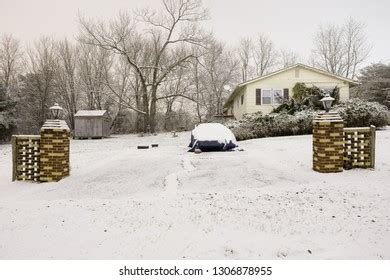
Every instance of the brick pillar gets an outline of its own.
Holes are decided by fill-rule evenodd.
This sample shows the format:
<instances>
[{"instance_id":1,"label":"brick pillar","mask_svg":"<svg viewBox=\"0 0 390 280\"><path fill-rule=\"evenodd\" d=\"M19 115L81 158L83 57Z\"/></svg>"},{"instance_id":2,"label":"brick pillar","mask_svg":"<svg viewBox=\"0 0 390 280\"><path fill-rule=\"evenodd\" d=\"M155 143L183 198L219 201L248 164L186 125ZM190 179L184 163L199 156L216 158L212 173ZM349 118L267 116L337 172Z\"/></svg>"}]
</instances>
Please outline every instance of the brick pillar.
<instances>
[{"instance_id":1,"label":"brick pillar","mask_svg":"<svg viewBox=\"0 0 390 280\"><path fill-rule=\"evenodd\" d=\"M326 113L319 113L313 121L313 169L318 172L324 173L343 172L343 155L344 151L343 144L344 139L343 132L344 123L340 116L336 113L332 112Z\"/></svg>"},{"instance_id":2,"label":"brick pillar","mask_svg":"<svg viewBox=\"0 0 390 280\"><path fill-rule=\"evenodd\" d=\"M47 182L58 181L69 175L69 162L70 130L65 121L61 120L47 120L41 129L40 154L40 182Z\"/></svg>"}]
</instances>

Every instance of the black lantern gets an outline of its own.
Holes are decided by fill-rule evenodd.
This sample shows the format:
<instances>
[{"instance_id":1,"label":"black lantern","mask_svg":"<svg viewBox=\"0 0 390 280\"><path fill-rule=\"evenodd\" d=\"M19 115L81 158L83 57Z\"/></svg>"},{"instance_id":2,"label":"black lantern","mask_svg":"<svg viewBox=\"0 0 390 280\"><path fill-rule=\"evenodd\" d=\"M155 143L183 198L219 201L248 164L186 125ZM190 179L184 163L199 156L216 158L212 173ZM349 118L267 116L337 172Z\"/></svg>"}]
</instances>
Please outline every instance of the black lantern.
<instances>
[{"instance_id":1,"label":"black lantern","mask_svg":"<svg viewBox=\"0 0 390 280\"><path fill-rule=\"evenodd\" d=\"M60 119L62 114L63 109L62 107L57 104L59 103L55 103L52 107L49 108L51 115L52 119Z\"/></svg>"},{"instance_id":2,"label":"black lantern","mask_svg":"<svg viewBox=\"0 0 390 280\"><path fill-rule=\"evenodd\" d=\"M332 104L335 99L331 97L329 93L327 93L326 92L325 97L324 97L319 101L321 101L326 112L329 112L330 108L331 108Z\"/></svg>"}]
</instances>

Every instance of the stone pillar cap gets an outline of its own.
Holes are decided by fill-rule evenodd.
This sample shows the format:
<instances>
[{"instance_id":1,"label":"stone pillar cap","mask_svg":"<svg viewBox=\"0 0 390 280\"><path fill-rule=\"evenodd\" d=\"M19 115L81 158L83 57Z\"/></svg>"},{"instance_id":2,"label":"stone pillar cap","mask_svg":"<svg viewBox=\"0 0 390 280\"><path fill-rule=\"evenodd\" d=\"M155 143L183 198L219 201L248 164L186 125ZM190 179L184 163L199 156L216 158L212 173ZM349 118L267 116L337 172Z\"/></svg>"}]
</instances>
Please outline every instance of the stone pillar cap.
<instances>
[{"instance_id":1,"label":"stone pillar cap","mask_svg":"<svg viewBox=\"0 0 390 280\"><path fill-rule=\"evenodd\" d=\"M322 112L318 114L317 115L314 119L314 121L321 122L321 121L328 122L338 122L343 121L343 120L337 112Z\"/></svg>"},{"instance_id":2,"label":"stone pillar cap","mask_svg":"<svg viewBox=\"0 0 390 280\"><path fill-rule=\"evenodd\" d=\"M47 120L43 125L41 128L41 131L48 129L59 129L63 130L70 131L70 130L67 124L64 120L53 119L51 120Z\"/></svg>"}]
</instances>

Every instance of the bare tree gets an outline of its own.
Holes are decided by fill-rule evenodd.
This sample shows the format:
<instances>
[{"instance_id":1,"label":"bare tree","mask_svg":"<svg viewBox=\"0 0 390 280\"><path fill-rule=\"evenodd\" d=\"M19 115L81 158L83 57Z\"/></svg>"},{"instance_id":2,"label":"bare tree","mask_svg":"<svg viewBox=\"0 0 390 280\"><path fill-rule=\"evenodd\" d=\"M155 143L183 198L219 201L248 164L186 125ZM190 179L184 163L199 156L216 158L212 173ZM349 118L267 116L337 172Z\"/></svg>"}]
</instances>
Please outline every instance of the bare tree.
<instances>
[{"instance_id":1,"label":"bare tree","mask_svg":"<svg viewBox=\"0 0 390 280\"><path fill-rule=\"evenodd\" d=\"M355 78L357 74L357 69L368 57L372 46L368 42L367 36L365 33L365 25L362 23L353 19L354 18L349 18L346 22L344 26L344 40L346 72L344 74L346 77Z\"/></svg>"},{"instance_id":2,"label":"bare tree","mask_svg":"<svg viewBox=\"0 0 390 280\"><path fill-rule=\"evenodd\" d=\"M313 54L315 58L314 62L315 66L319 67L333 74L339 75L343 75L345 71L345 67L343 59L344 55L343 36L343 29L338 26L334 25L328 25L326 26L320 26L318 31L315 37L315 48Z\"/></svg>"},{"instance_id":3,"label":"bare tree","mask_svg":"<svg viewBox=\"0 0 390 280\"><path fill-rule=\"evenodd\" d=\"M189 77L190 71L189 62L187 66L183 64L175 69L170 75L169 79L166 80L162 85L162 94L159 98L163 100L165 104L166 109L165 116L164 129L167 131L175 129L180 120L177 119L174 110L174 106L180 97L184 97L188 99L192 99L188 93L191 86L191 81Z\"/></svg>"},{"instance_id":4,"label":"bare tree","mask_svg":"<svg viewBox=\"0 0 390 280\"><path fill-rule=\"evenodd\" d=\"M66 39L65 39L56 43L56 55L55 88L56 95L60 100L61 104L64 108L68 119L68 123L73 130L74 126L74 115L77 111L79 103L79 95L80 91L79 86L79 76L78 65L80 57L79 50L76 46L71 43Z\"/></svg>"},{"instance_id":5,"label":"bare tree","mask_svg":"<svg viewBox=\"0 0 390 280\"><path fill-rule=\"evenodd\" d=\"M197 27L197 23L206 18L206 12L202 7L200 0L162 0L163 9L159 12L146 9L136 12L135 21L127 14L121 14L118 19L107 24L103 23L94 23L80 18L81 34L80 38L83 42L123 55L139 77L143 101L144 129L154 132L156 124L155 120L158 96L158 89L160 85L174 69L193 57L192 49L187 46L195 44L201 44L203 39ZM138 22L144 29L142 36L135 30ZM146 48L138 48L140 44Z\"/></svg>"},{"instance_id":6,"label":"bare tree","mask_svg":"<svg viewBox=\"0 0 390 280\"><path fill-rule=\"evenodd\" d=\"M27 72L22 81L21 100L18 105L24 107L20 111L26 114L25 119L29 121L34 127L40 127L47 118L49 112L48 108L52 105L53 101L55 82L56 59L54 42L51 38L45 37L41 37L33 46L28 48L27 53L27 57L25 63L25 67Z\"/></svg>"},{"instance_id":7,"label":"bare tree","mask_svg":"<svg viewBox=\"0 0 390 280\"><path fill-rule=\"evenodd\" d=\"M13 87L15 90L16 79L20 69L20 65L22 53L19 41L10 34L3 34L0 39L0 81L5 89L5 97L7 101L10 97L10 91Z\"/></svg>"},{"instance_id":8,"label":"bare tree","mask_svg":"<svg viewBox=\"0 0 390 280\"><path fill-rule=\"evenodd\" d=\"M252 55L253 48L254 48L252 40L249 38L242 38L239 42L238 50L238 54L240 63L241 73L241 78L242 82L244 82L248 80L252 77L252 67L251 63Z\"/></svg>"},{"instance_id":9,"label":"bare tree","mask_svg":"<svg viewBox=\"0 0 390 280\"><path fill-rule=\"evenodd\" d=\"M282 67L287 67L293 65L297 63L299 58L298 54L290 50L285 49L281 49L283 50L280 50L280 63Z\"/></svg>"},{"instance_id":10,"label":"bare tree","mask_svg":"<svg viewBox=\"0 0 390 280\"><path fill-rule=\"evenodd\" d=\"M223 103L229 93L225 90L225 86L228 85L235 84L238 80L239 72L239 65L238 60L235 59L232 53L224 49L223 44L218 42L215 40L210 40L207 47L208 51L204 56L202 60L203 70L203 75L202 79L203 85L207 92L205 103L207 103L207 117L210 118L215 115L219 115L223 113Z\"/></svg>"},{"instance_id":11,"label":"bare tree","mask_svg":"<svg viewBox=\"0 0 390 280\"><path fill-rule=\"evenodd\" d=\"M107 50L84 44L80 44L79 72L80 80L80 89L86 98L86 108L91 110L95 109L99 110L104 109L105 97L106 92L108 91L106 87L106 79L107 73L111 67L112 63L111 53Z\"/></svg>"},{"instance_id":12,"label":"bare tree","mask_svg":"<svg viewBox=\"0 0 390 280\"><path fill-rule=\"evenodd\" d=\"M138 113L142 113L140 98L140 92L138 76L134 72L131 66L126 61L122 55L116 59L114 66L112 68L112 72L113 73L109 74L110 71L107 71L106 84L109 90L109 94L107 96L117 104L116 109L113 113L113 119L112 126L116 125L116 119L119 115L124 109L129 109L133 110ZM137 114L137 132L140 128L140 121L139 114Z\"/></svg>"},{"instance_id":13,"label":"bare tree","mask_svg":"<svg viewBox=\"0 0 390 280\"><path fill-rule=\"evenodd\" d=\"M204 102L205 92L204 84L202 82L202 69L203 65L199 62L200 57L195 58L197 59L192 59L190 65L192 74L191 72L190 76L192 88L191 92L196 105L196 112L199 124L200 123L202 123L202 115L203 117L202 108L202 103Z\"/></svg>"},{"instance_id":14,"label":"bare tree","mask_svg":"<svg viewBox=\"0 0 390 280\"><path fill-rule=\"evenodd\" d=\"M367 58L371 48L369 44L364 30L365 26L361 23L352 19L348 19L344 25L340 26L329 24L331 25L320 26L315 38L315 46L312 55L312 64L334 74L351 78L355 78L357 73L357 69Z\"/></svg>"},{"instance_id":15,"label":"bare tree","mask_svg":"<svg viewBox=\"0 0 390 280\"><path fill-rule=\"evenodd\" d=\"M253 57L255 65L256 73L258 76L262 76L271 70L277 63L278 58L278 54L274 45L272 41L266 36L262 34L259 34L253 45Z\"/></svg>"}]
</instances>

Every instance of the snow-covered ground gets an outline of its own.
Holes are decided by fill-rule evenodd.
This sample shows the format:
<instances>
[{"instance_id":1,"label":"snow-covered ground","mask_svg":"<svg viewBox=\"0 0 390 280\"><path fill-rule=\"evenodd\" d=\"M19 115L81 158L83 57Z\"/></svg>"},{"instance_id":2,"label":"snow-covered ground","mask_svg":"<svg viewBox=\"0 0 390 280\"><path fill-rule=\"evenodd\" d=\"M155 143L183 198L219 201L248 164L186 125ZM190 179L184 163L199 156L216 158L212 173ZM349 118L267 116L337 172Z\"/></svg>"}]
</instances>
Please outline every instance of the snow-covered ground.
<instances>
[{"instance_id":1,"label":"snow-covered ground","mask_svg":"<svg viewBox=\"0 0 390 280\"><path fill-rule=\"evenodd\" d=\"M11 149L9 145L0 145L0 259L297 259L390 259L390 133L390 129L377 132L376 170L353 170L335 174L320 174L312 171L312 136L267 138L239 142L242 152L222 152L195 154L186 152L190 133L182 133L175 139L169 134L148 137L118 136L101 140L76 140L71 142L71 176L57 183L45 183L11 182ZM160 147L147 150L137 150L135 145L158 143Z\"/></svg>"}]
</instances>

